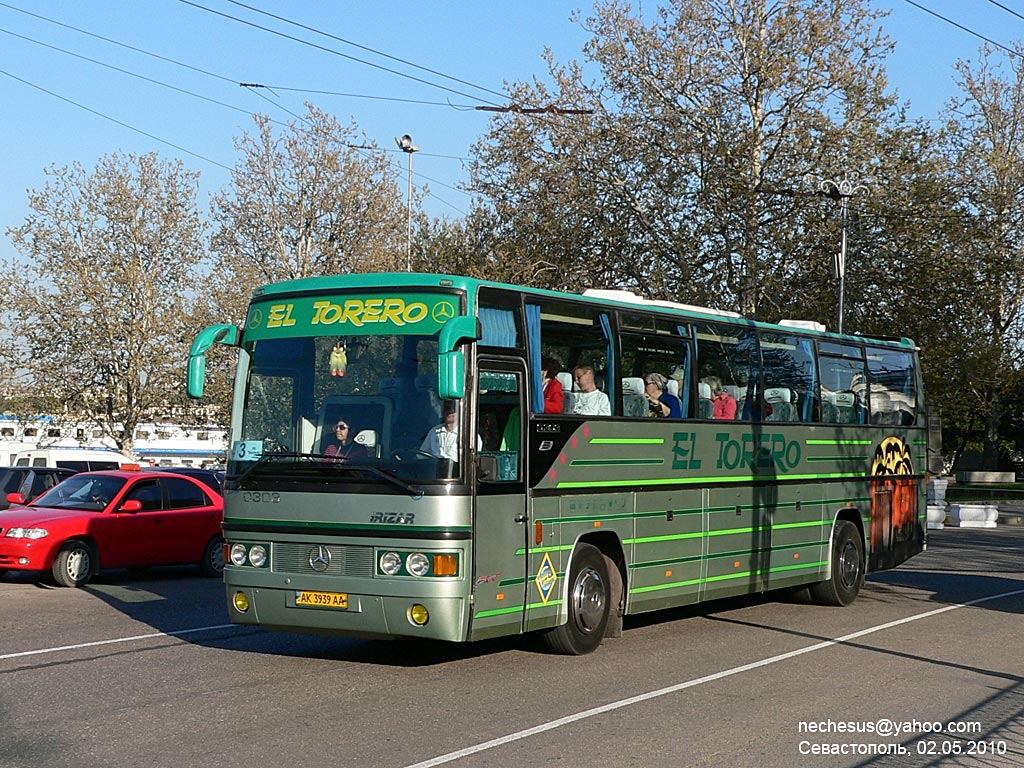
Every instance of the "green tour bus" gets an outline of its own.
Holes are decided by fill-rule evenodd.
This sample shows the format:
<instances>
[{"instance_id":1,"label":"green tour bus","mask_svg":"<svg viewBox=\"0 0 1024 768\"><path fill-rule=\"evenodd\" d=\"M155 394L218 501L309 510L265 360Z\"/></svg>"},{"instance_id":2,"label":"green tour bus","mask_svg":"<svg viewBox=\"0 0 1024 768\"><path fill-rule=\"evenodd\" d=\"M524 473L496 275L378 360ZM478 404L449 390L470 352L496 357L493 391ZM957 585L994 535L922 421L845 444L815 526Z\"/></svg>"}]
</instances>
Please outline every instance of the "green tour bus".
<instances>
[{"instance_id":1,"label":"green tour bus","mask_svg":"<svg viewBox=\"0 0 1024 768\"><path fill-rule=\"evenodd\" d=\"M187 386L191 397L203 396L207 351L216 343L238 348L225 494L226 594L231 621L279 630L363 637L415 637L460 642L537 631L552 651L581 655L621 632L623 615L778 589L807 590L817 603L843 606L855 600L866 573L895 566L926 547L926 479L930 440L918 355L911 340L831 334L815 322L754 322L732 313L642 298L625 291L594 290L575 295L454 276L404 273L317 277L266 286L255 291L244 326L212 325L192 345Z\"/></svg>"}]
</instances>

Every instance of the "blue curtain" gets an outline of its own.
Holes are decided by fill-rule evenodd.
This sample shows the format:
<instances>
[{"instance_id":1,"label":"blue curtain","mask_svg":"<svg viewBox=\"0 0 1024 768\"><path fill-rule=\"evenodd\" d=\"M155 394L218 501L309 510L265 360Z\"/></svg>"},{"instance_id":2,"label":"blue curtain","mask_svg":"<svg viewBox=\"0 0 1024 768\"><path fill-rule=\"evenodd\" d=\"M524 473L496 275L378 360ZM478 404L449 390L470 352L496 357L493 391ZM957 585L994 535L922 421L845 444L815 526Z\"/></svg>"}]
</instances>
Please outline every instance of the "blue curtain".
<instances>
[{"instance_id":1,"label":"blue curtain","mask_svg":"<svg viewBox=\"0 0 1024 768\"><path fill-rule=\"evenodd\" d=\"M690 357L690 348L687 346L686 358L684 362L684 369L685 375L680 384L680 398L682 405L682 413L684 417L689 417L689 398L691 387L691 382L690 380L693 363ZM689 337L688 328L684 325L678 325L676 328L678 334L685 339Z\"/></svg>"},{"instance_id":2,"label":"blue curtain","mask_svg":"<svg viewBox=\"0 0 1024 768\"><path fill-rule=\"evenodd\" d=\"M612 413L615 414L616 391L618 380L616 372L615 362L617 355L611 329L610 315L605 313L600 313L599 318L603 333L608 343L607 348L607 354L608 364L606 393L612 406Z\"/></svg>"},{"instance_id":3,"label":"blue curtain","mask_svg":"<svg viewBox=\"0 0 1024 768\"><path fill-rule=\"evenodd\" d=\"M517 347L517 334L515 324L514 311L510 309L480 307L479 312L479 317L482 329L482 335L479 345L512 348Z\"/></svg>"},{"instance_id":4,"label":"blue curtain","mask_svg":"<svg viewBox=\"0 0 1024 768\"><path fill-rule=\"evenodd\" d=\"M541 324L541 313L540 306L526 303L526 320L528 343L528 350L531 375L530 387L531 399L531 410L535 413L544 413L543 383L541 369L541 340L540 336Z\"/></svg>"},{"instance_id":5,"label":"blue curtain","mask_svg":"<svg viewBox=\"0 0 1024 768\"><path fill-rule=\"evenodd\" d=\"M817 375L818 375L812 340L807 338L801 338L799 343L802 352L806 355L806 359L810 361L810 370L811 376L809 388L803 399L803 410L802 421L809 422L813 421L814 407L814 401L819 395L819 391Z\"/></svg>"}]
</instances>

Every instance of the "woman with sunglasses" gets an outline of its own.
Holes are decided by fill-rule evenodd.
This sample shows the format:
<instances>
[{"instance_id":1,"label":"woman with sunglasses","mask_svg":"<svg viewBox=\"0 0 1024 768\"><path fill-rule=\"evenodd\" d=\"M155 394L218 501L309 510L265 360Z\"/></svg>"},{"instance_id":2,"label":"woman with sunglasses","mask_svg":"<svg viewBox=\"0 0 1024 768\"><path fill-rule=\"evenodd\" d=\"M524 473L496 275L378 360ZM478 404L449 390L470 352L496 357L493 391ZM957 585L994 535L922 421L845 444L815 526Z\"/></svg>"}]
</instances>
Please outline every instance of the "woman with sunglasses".
<instances>
[{"instance_id":1,"label":"woman with sunglasses","mask_svg":"<svg viewBox=\"0 0 1024 768\"><path fill-rule=\"evenodd\" d=\"M366 458L369 454L366 446L354 442L354 433L348 419L339 418L334 427L334 439L324 450L325 457L337 462L343 462L355 458Z\"/></svg>"}]
</instances>

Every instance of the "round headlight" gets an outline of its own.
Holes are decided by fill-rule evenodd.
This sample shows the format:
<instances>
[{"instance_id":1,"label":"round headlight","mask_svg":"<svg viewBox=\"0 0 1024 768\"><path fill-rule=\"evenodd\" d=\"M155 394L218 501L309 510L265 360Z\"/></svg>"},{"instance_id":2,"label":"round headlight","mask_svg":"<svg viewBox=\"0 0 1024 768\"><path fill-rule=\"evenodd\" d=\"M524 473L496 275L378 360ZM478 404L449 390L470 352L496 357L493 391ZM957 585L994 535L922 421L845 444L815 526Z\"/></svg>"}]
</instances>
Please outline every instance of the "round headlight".
<instances>
[{"instance_id":1,"label":"round headlight","mask_svg":"<svg viewBox=\"0 0 1024 768\"><path fill-rule=\"evenodd\" d=\"M233 565L240 566L245 565L247 554L245 544L237 543L231 546L230 551L230 560Z\"/></svg>"},{"instance_id":2,"label":"round headlight","mask_svg":"<svg viewBox=\"0 0 1024 768\"><path fill-rule=\"evenodd\" d=\"M260 568L267 563L267 549L262 545L254 545L249 551L248 555L250 564L254 567Z\"/></svg>"},{"instance_id":3,"label":"round headlight","mask_svg":"<svg viewBox=\"0 0 1024 768\"><path fill-rule=\"evenodd\" d=\"M400 555L395 552L385 552L380 558L380 568L383 573L389 575L396 575L400 572L402 563Z\"/></svg>"},{"instance_id":4,"label":"round headlight","mask_svg":"<svg viewBox=\"0 0 1024 768\"><path fill-rule=\"evenodd\" d=\"M409 573L418 577L425 576L429 572L430 562L426 555L419 553L411 553L406 560L406 568Z\"/></svg>"}]
</instances>

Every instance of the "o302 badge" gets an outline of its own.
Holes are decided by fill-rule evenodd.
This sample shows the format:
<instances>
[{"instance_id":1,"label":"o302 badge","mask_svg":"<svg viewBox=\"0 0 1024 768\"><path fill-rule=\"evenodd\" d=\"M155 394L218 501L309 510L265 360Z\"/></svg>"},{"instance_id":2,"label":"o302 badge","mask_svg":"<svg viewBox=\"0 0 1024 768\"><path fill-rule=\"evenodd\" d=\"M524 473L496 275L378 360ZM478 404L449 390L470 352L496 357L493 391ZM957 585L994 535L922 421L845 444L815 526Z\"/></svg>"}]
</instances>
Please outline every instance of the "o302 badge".
<instances>
[{"instance_id":1,"label":"o302 badge","mask_svg":"<svg viewBox=\"0 0 1024 768\"><path fill-rule=\"evenodd\" d=\"M542 602L546 605L557 581L557 574L551 561L549 553L545 553L543 560L536 576L535 582L541 597Z\"/></svg>"}]
</instances>

